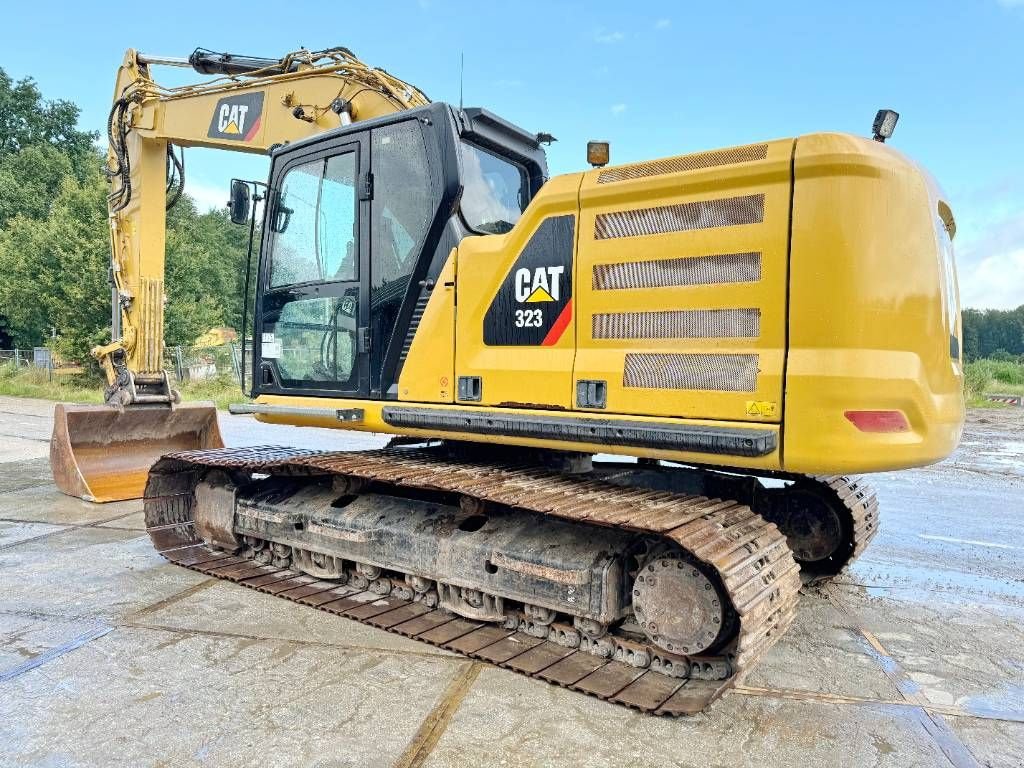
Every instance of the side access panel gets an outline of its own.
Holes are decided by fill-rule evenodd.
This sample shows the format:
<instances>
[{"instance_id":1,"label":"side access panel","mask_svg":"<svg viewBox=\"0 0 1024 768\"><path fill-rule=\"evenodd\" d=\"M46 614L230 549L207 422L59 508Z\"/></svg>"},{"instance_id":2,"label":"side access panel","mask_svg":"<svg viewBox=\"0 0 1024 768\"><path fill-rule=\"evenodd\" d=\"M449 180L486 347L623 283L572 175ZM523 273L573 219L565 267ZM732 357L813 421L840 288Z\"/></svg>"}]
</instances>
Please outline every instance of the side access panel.
<instances>
[{"instance_id":1,"label":"side access panel","mask_svg":"<svg viewBox=\"0 0 1024 768\"><path fill-rule=\"evenodd\" d=\"M606 382L606 399L575 400L575 408L626 414L776 423L780 422L786 335L786 296L793 140L789 139L597 170L585 174L581 187L576 281L577 347L573 382L585 396L589 382Z\"/></svg>"},{"instance_id":2,"label":"side access panel","mask_svg":"<svg viewBox=\"0 0 1024 768\"><path fill-rule=\"evenodd\" d=\"M546 184L508 234L465 238L458 247L455 377L479 377L478 388L455 393L457 402L491 405L568 409L572 407L572 370L575 347L573 257L578 225L578 192L581 174L556 177Z\"/></svg>"},{"instance_id":3,"label":"side access panel","mask_svg":"<svg viewBox=\"0 0 1024 768\"><path fill-rule=\"evenodd\" d=\"M411 402L453 403L455 390L454 375L455 333L456 252L454 248L449 255L433 288L421 317L413 316L416 331L403 364L398 385L399 400Z\"/></svg>"}]
</instances>

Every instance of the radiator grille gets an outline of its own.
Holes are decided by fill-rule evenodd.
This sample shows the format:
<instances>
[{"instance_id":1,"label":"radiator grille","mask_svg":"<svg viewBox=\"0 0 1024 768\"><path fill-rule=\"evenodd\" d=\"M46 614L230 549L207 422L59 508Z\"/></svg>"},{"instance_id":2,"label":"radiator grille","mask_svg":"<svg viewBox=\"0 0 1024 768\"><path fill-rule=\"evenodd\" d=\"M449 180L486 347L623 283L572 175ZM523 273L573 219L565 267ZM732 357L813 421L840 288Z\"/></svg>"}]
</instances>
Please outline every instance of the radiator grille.
<instances>
[{"instance_id":1,"label":"radiator grille","mask_svg":"<svg viewBox=\"0 0 1024 768\"><path fill-rule=\"evenodd\" d=\"M592 276L592 285L595 290L648 288L728 283L755 282L761 279L761 254L757 252L733 253L637 262L628 262L594 265Z\"/></svg>"},{"instance_id":2,"label":"radiator grille","mask_svg":"<svg viewBox=\"0 0 1024 768\"><path fill-rule=\"evenodd\" d=\"M596 240L688 231L762 222L764 213L764 194L736 197L598 214L595 223L595 236Z\"/></svg>"},{"instance_id":3,"label":"radiator grille","mask_svg":"<svg viewBox=\"0 0 1024 768\"><path fill-rule=\"evenodd\" d=\"M669 339L702 338L757 338L760 333L760 309L748 309L686 310L596 314L592 316L592 339Z\"/></svg>"},{"instance_id":4,"label":"radiator grille","mask_svg":"<svg viewBox=\"0 0 1024 768\"><path fill-rule=\"evenodd\" d=\"M598 178L599 184L628 180L672 173L682 172L765 159L767 155L767 143L730 149L699 153L633 164L609 169L600 172Z\"/></svg>"},{"instance_id":5,"label":"radiator grille","mask_svg":"<svg viewBox=\"0 0 1024 768\"><path fill-rule=\"evenodd\" d=\"M756 390L759 357L755 354L665 354L627 353L623 377L623 387L659 389L729 391L752 392Z\"/></svg>"}]
</instances>

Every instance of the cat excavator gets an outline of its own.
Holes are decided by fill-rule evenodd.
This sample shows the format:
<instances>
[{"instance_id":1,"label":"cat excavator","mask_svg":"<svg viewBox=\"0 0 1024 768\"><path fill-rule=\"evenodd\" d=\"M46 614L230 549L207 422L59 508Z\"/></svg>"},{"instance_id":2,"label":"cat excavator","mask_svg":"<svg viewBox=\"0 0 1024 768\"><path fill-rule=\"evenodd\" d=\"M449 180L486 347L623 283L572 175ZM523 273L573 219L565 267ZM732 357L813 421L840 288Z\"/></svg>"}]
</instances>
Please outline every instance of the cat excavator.
<instances>
[{"instance_id":1,"label":"cat excavator","mask_svg":"<svg viewBox=\"0 0 1024 768\"><path fill-rule=\"evenodd\" d=\"M553 137L528 131L489 111L430 101L421 91L338 48L262 59L197 50L187 61L128 52L118 78L109 128L115 341L94 351L108 375L107 406L58 406L52 456L56 481L64 492L98 500L142 496L153 547L173 563L650 713L670 715L697 713L746 675L793 622L802 578L834 578L863 552L878 529L879 500L859 474L927 465L952 453L963 424L961 339L950 204L928 172L889 145L897 114L879 111L871 137L822 133L614 166L601 142L587 148L592 170L549 178L543 145ZM270 153L268 182L231 182L230 216L258 242L251 303L252 373L243 385L251 400L230 409L275 424L357 430L394 436L385 448L366 451L318 451L277 446L222 448L212 408L179 403L162 370L163 236L167 190L177 194L182 167L174 145ZM150 74L158 64L189 66L214 79L181 88L161 88Z\"/></svg>"}]
</instances>

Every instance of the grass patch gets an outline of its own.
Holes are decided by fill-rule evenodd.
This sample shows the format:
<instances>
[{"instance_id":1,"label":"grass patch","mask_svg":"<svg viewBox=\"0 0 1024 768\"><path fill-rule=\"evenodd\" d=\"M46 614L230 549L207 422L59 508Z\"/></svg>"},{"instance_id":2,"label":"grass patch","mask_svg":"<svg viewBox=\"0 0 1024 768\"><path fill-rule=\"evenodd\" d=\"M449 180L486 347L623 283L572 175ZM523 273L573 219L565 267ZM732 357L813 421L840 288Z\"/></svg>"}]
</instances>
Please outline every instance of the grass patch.
<instances>
[{"instance_id":1,"label":"grass patch","mask_svg":"<svg viewBox=\"0 0 1024 768\"><path fill-rule=\"evenodd\" d=\"M0 366L0 395L15 396L76 403L103 403L103 384L91 376L51 376L47 370L31 367L14 368L13 364ZM196 382L184 382L179 388L183 401L213 401L218 409L226 410L229 404L248 401L232 377L224 376L206 381Z\"/></svg>"},{"instance_id":2,"label":"grass patch","mask_svg":"<svg viewBox=\"0 0 1024 768\"><path fill-rule=\"evenodd\" d=\"M15 368L11 363L0 367L0 394L19 397L27 397L58 401L81 403L103 403L102 386L93 383L87 376L70 376L50 375L47 370L33 367Z\"/></svg>"},{"instance_id":3,"label":"grass patch","mask_svg":"<svg viewBox=\"0 0 1024 768\"><path fill-rule=\"evenodd\" d=\"M979 359L966 364L964 370L965 393L970 403L984 401L984 394L997 394L1024 395L1024 363L1012 360Z\"/></svg>"},{"instance_id":4,"label":"grass patch","mask_svg":"<svg viewBox=\"0 0 1024 768\"><path fill-rule=\"evenodd\" d=\"M197 401L206 400L213 401L219 410L226 410L231 403L251 402L243 393L239 385L232 376L223 376L216 379L196 382L183 382L179 388L183 401Z\"/></svg>"}]
</instances>

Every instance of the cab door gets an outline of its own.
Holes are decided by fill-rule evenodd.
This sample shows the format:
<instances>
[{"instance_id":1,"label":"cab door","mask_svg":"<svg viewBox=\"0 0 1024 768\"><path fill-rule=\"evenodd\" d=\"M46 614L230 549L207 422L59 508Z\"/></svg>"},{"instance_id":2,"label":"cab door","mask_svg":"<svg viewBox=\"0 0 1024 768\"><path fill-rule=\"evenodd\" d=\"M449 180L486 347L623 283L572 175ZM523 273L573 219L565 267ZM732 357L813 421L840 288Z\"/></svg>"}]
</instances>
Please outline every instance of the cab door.
<instances>
[{"instance_id":1,"label":"cab door","mask_svg":"<svg viewBox=\"0 0 1024 768\"><path fill-rule=\"evenodd\" d=\"M255 350L255 389L258 394L293 394L352 397L364 397L369 393L368 336L369 316L368 281L368 202L360 191L365 188L365 137L347 136L337 141L318 143L307 152L290 158L272 174L259 279L261 290L257 304Z\"/></svg>"}]
</instances>

